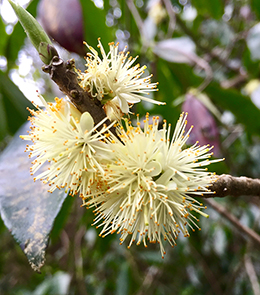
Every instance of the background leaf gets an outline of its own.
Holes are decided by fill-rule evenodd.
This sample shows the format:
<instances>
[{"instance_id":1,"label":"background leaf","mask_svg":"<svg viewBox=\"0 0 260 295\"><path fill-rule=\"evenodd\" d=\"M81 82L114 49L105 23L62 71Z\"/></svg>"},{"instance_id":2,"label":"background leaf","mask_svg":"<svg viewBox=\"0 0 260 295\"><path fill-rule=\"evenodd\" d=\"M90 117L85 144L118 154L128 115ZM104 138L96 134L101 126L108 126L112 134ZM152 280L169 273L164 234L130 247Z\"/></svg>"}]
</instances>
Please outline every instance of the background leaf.
<instances>
[{"instance_id":1,"label":"background leaf","mask_svg":"<svg viewBox=\"0 0 260 295\"><path fill-rule=\"evenodd\" d=\"M4 55L5 51L6 41L8 37L8 36L5 30L5 25L2 19L0 17L0 37L1 35L0 42L0 55Z\"/></svg>"},{"instance_id":2,"label":"background leaf","mask_svg":"<svg viewBox=\"0 0 260 295\"><path fill-rule=\"evenodd\" d=\"M246 41L247 41L247 45L250 51L252 60L255 61L260 59L260 54L259 50L260 42L260 23L258 23L249 30Z\"/></svg>"},{"instance_id":3,"label":"background leaf","mask_svg":"<svg viewBox=\"0 0 260 295\"><path fill-rule=\"evenodd\" d=\"M257 0L252 0L250 1L252 6L252 7L258 18L260 18L260 2Z\"/></svg>"},{"instance_id":4,"label":"background leaf","mask_svg":"<svg viewBox=\"0 0 260 295\"><path fill-rule=\"evenodd\" d=\"M223 108L228 110L232 112L236 116L237 122L242 123L246 129L249 134L255 134L260 135L260 120L255 119L260 117L260 111L253 103L249 97L245 96L238 92L234 90L228 89L223 89L212 83L206 90L211 99Z\"/></svg>"},{"instance_id":5,"label":"background leaf","mask_svg":"<svg viewBox=\"0 0 260 295\"><path fill-rule=\"evenodd\" d=\"M66 195L63 190L56 190L51 194L47 192L48 188L39 181L34 183L29 171L31 161L24 152L26 143L18 137L21 134L26 134L29 127L29 122L18 131L13 140L7 147L0 157L0 210L1 216L5 224L20 245L27 257L33 269L39 271L44 263L45 255L45 251L47 246L49 234L52 228L53 223L56 216L60 210Z\"/></svg>"},{"instance_id":6,"label":"background leaf","mask_svg":"<svg viewBox=\"0 0 260 295\"><path fill-rule=\"evenodd\" d=\"M192 0L191 2L194 7L198 10L198 13L207 16L212 16L213 18L220 19L224 12L224 1L220 0L202 1L204 0Z\"/></svg>"},{"instance_id":7,"label":"background leaf","mask_svg":"<svg viewBox=\"0 0 260 295\"><path fill-rule=\"evenodd\" d=\"M97 39L100 38L104 47L107 48L109 42L112 42L114 39L112 35L112 30L106 26L106 11L103 9L97 8L94 3L94 2L91 1L81 0L82 10L83 8L84 30L84 35L85 41L89 44L90 44L95 48L97 43Z\"/></svg>"},{"instance_id":8,"label":"background leaf","mask_svg":"<svg viewBox=\"0 0 260 295\"><path fill-rule=\"evenodd\" d=\"M2 112L0 119L1 124L0 139L3 139L6 135L10 134L14 134L17 130L26 120L28 116L28 111L25 109L30 106L31 108L31 104L24 95L19 89L10 79L7 75L0 71L0 102L1 108L0 113Z\"/></svg>"}]
</instances>

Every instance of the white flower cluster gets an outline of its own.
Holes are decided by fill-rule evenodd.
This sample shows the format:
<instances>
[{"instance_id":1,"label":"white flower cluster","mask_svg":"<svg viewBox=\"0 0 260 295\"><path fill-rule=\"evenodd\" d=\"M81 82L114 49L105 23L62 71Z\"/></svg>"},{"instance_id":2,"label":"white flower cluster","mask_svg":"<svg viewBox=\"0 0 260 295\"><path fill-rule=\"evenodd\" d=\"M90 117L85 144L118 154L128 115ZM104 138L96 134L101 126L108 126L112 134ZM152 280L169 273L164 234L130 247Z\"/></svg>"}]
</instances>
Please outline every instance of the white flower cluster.
<instances>
[{"instance_id":1,"label":"white flower cluster","mask_svg":"<svg viewBox=\"0 0 260 295\"><path fill-rule=\"evenodd\" d=\"M43 97L39 96L46 110L43 110L34 104L38 110L29 110L32 116L30 120L32 124L31 130L28 135L21 135L20 137L25 140L31 140L34 144L26 146L26 151L30 151L29 158L37 157L32 161L31 175L35 174L45 163L49 166L35 177L34 181L39 179L50 185L49 192L53 192L56 188L60 189L63 188L72 195L83 192L84 196L91 182L94 181L96 172L102 173L102 168L99 163L101 159L106 158L111 152L108 146L102 140L106 137L105 132L112 126L103 127L100 132L96 132L97 128L103 124L106 118L94 127L94 120L88 112L81 114L70 102L56 98L56 104L51 103L47 104Z\"/></svg>"},{"instance_id":2,"label":"white flower cluster","mask_svg":"<svg viewBox=\"0 0 260 295\"><path fill-rule=\"evenodd\" d=\"M154 100L142 95L143 94L147 95L152 91L157 91L157 83L151 83L152 74L142 79L141 77L144 73L146 66L139 67L141 66L139 64L133 65L137 58L128 57L129 52L126 52L126 48L120 53L118 49L118 44L111 43L109 44L110 50L107 55L99 38L98 45L102 55L102 59L98 56L98 52L92 47L85 43L91 52L87 54L86 62L87 69L84 73L80 73L79 77L81 81L80 84L85 90L90 92L93 98L94 96L103 103L107 116L111 119L115 118L118 119L124 114L128 114L129 110L129 104L133 104L141 101L142 100L160 105L165 103Z\"/></svg>"},{"instance_id":3,"label":"white flower cluster","mask_svg":"<svg viewBox=\"0 0 260 295\"><path fill-rule=\"evenodd\" d=\"M117 124L117 137L111 133L108 126L98 131L90 114L86 112L82 114L73 107L70 103L63 100L56 99L56 104L48 104L41 98L47 110L38 109L37 111L31 110L32 117L30 119L33 126L29 134L20 137L26 140L30 140L34 143L26 148L30 151L30 157L37 156L33 163L31 173L35 174L40 167L48 161L49 167L34 178L49 184L51 192L57 189L65 188L71 195L79 194L85 206L94 208L96 215L95 224L99 223L102 227L101 236L116 232L121 234L121 242L125 240L128 235L132 235L129 246L135 241L139 244L148 240L152 243L159 242L163 257L165 253L162 240L168 240L172 246L176 244L175 240L181 231L185 236L189 236L188 228L198 228L195 222L197 218L191 211L208 216L200 210L204 207L191 196L209 192L207 186L211 183L210 173L204 167L217 160L208 161L212 154L207 146L200 147L196 144L186 150L184 146L189 136L191 129L185 134L186 119L187 115L182 113L176 127L172 139L170 139L170 129L165 122L162 129L158 129L159 119L154 117L150 124L148 114L143 122L144 128L140 127L141 123L137 119L137 126L133 126L125 119L126 127Z\"/></svg>"},{"instance_id":4,"label":"white flower cluster","mask_svg":"<svg viewBox=\"0 0 260 295\"><path fill-rule=\"evenodd\" d=\"M106 55L101 43L99 42L103 60L99 58L97 53L92 47L88 46L91 52L87 60L87 72L81 75L81 86L98 99L106 101L107 109L111 109L118 121L116 125L116 134L110 131L111 126L103 125L105 119L94 126L94 120L88 112L80 113L68 100L55 98L56 103L47 103L40 97L46 109L30 110L32 127L28 135L21 135L22 139L33 141L26 149L30 153L29 157L37 157L32 161L31 175L37 174L33 180L41 180L49 185L49 191L52 192L56 189L64 189L72 195L78 194L83 199L83 205L94 210L96 217L94 223L98 227L102 227L100 235L105 236L116 232L120 234L122 243L130 235L129 247L134 243L147 245L147 241L160 244L162 258L165 254L163 240L167 240L174 247L177 237L182 232L185 237L189 237L189 229L193 231L198 227L196 213L209 217L201 210L206 208L193 197L211 192L208 188L212 181L212 176L205 166L220 160L208 160L212 157L211 147L195 144L187 149L185 145L192 128L185 133L187 114L181 114L171 138L171 125L167 125L165 120L160 130L158 117L149 118L149 114L141 123L138 116L135 126L125 117L122 125L120 113L129 113L129 103L135 103L145 98L139 95L155 89L156 84L150 84L150 76L141 80L143 69L138 66L131 67L135 59L127 58L128 53L118 53L118 45L110 44L110 53Z\"/></svg>"},{"instance_id":5,"label":"white flower cluster","mask_svg":"<svg viewBox=\"0 0 260 295\"><path fill-rule=\"evenodd\" d=\"M116 232L120 234L122 243L128 235L132 235L129 246L135 241L138 245L142 242L146 247L146 239L151 243L159 242L161 251L163 257L165 253L162 240L168 240L173 247L179 234L183 233L185 237L189 236L188 228L194 231L194 228L199 228L194 221L198 221L197 217L192 212L196 212L208 218L208 215L202 212L203 206L191 196L197 196L211 192L208 187L211 182L211 175L204 166L219 160L208 161L212 154L208 146L199 147L197 143L189 148L183 148L189 136L191 129L185 134L186 119L187 115L182 113L176 127L172 139L170 139L170 125L167 130L166 121L162 129L158 130L159 118L154 117L150 124L148 114L144 122L144 128L142 129L138 120L136 128L126 121L126 131L122 126L118 125L118 133L120 140L111 134L107 139L107 143L111 148L112 152L110 160L104 162L103 169L106 173L101 175L96 182L91 185L90 193L87 197L83 197L84 203L87 207L93 208L97 216L94 223L103 226L100 236Z\"/></svg>"}]
</instances>

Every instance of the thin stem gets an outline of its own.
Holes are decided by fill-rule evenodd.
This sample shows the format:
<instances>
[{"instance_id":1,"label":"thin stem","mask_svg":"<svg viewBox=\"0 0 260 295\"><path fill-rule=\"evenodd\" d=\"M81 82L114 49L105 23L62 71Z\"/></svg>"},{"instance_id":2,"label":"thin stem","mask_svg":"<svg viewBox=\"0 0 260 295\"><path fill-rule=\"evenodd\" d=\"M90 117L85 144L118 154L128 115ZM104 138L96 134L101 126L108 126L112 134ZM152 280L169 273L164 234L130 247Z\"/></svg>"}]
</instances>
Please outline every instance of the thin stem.
<instances>
[{"instance_id":1,"label":"thin stem","mask_svg":"<svg viewBox=\"0 0 260 295\"><path fill-rule=\"evenodd\" d=\"M215 201L214 200L206 199L205 202L211 206L214 209L221 215L231 222L239 231L239 233L243 233L247 235L249 237L255 242L259 245L260 245L260 236L253 230L246 226L241 224L239 220L232 214L223 206Z\"/></svg>"},{"instance_id":2,"label":"thin stem","mask_svg":"<svg viewBox=\"0 0 260 295\"><path fill-rule=\"evenodd\" d=\"M260 295L260 287L256 273L251 257L253 249L252 248L252 242L250 239L247 244L247 248L246 252L244 256L244 265L254 293L254 295ZM259 223L260 219L260 215L259 214L257 219L256 217L253 228L255 230L257 227Z\"/></svg>"},{"instance_id":3,"label":"thin stem","mask_svg":"<svg viewBox=\"0 0 260 295\"><path fill-rule=\"evenodd\" d=\"M167 37L171 37L175 29L176 23L176 17L171 1L167 0L163 0L164 3L167 11L168 12L169 20L169 24L167 33Z\"/></svg>"},{"instance_id":4,"label":"thin stem","mask_svg":"<svg viewBox=\"0 0 260 295\"><path fill-rule=\"evenodd\" d=\"M260 287L256 273L252 262L251 258L248 253L246 255L245 253L244 260L245 268L251 284L254 294L255 295L260 295Z\"/></svg>"},{"instance_id":5,"label":"thin stem","mask_svg":"<svg viewBox=\"0 0 260 295\"><path fill-rule=\"evenodd\" d=\"M157 277L160 272L158 268L154 266L151 266L147 268L147 271L145 276L143 280L143 282L140 288L138 293L135 295L140 295L145 294L154 283Z\"/></svg>"},{"instance_id":6,"label":"thin stem","mask_svg":"<svg viewBox=\"0 0 260 295\"><path fill-rule=\"evenodd\" d=\"M134 0L127 0L127 3L128 7L132 14L138 28L141 35L143 35L143 21L133 1Z\"/></svg>"},{"instance_id":7,"label":"thin stem","mask_svg":"<svg viewBox=\"0 0 260 295\"><path fill-rule=\"evenodd\" d=\"M222 295L223 293L220 283L217 279L216 275L214 273L210 268L204 256L191 244L190 246L192 253L192 257L193 255L196 259L199 265L201 265L202 268L205 276L209 283L211 287L212 288L208 291L212 292L217 295Z\"/></svg>"}]
</instances>

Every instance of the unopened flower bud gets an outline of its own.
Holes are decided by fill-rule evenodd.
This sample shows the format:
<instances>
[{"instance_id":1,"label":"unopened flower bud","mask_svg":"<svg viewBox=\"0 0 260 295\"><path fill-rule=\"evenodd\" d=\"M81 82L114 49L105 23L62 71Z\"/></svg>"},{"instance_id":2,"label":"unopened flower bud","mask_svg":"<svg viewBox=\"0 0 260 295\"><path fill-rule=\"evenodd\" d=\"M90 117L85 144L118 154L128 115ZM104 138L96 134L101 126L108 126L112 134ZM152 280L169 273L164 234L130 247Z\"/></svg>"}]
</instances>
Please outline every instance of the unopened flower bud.
<instances>
[{"instance_id":1,"label":"unopened flower bud","mask_svg":"<svg viewBox=\"0 0 260 295\"><path fill-rule=\"evenodd\" d=\"M18 4L10 0L8 0L15 12L18 18L28 37L33 45L39 53L41 59L45 64L49 64L51 61L53 57L58 55L57 52L52 45L51 41L46 33L37 21L31 14Z\"/></svg>"}]
</instances>

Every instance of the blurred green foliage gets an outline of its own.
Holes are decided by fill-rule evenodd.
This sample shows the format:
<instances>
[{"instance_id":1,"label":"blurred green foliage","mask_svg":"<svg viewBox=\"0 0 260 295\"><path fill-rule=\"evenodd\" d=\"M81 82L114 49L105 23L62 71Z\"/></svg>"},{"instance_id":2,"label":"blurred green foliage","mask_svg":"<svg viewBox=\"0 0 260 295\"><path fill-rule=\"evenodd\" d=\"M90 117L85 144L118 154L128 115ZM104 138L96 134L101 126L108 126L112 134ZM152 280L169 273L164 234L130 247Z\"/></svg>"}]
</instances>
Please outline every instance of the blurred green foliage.
<instances>
[{"instance_id":1,"label":"blurred green foliage","mask_svg":"<svg viewBox=\"0 0 260 295\"><path fill-rule=\"evenodd\" d=\"M95 47L99 36L104 44L110 41L119 41L122 48L127 44L132 56L139 55L138 63L148 65L148 70L154 74L154 81L159 81L159 92L154 93L154 99L167 102L167 107L140 103L134 111L143 115L148 111L153 115L159 115L174 125L181 111L181 103L191 88L197 88L207 95L216 108L222 113L221 118L216 119L220 136L220 147L222 156L226 158L225 164L216 165L211 168L219 173L226 173L260 178L260 97L256 92L260 86L259 60L256 56L259 50L260 34L256 25L260 23L260 8L258 0L227 1L221 0L204 1L200 0L129 1L117 0L104 1L104 8L99 8L90 0L82 0L85 36L87 43ZM99 229L92 227L93 212L80 207L80 200L68 196L54 223L46 255L46 263L39 274L31 269L24 254L0 219L0 250L2 254L0 258L0 294L9 295L122 294L152 294L156 295L171 294L187 295L192 294L238 295L255 294L255 288L259 288L259 283L253 281L254 274L259 281L260 273L259 245L254 244L240 229L235 227L209 207L208 212L210 218L200 220L201 231L197 231L188 239L180 237L177 246L172 249L169 245L165 245L167 253L164 259L160 258L158 245L134 246L127 250L127 242L120 247L118 236L114 235L103 238L98 237ZM12 73L18 69L18 54L22 51L26 53L25 34L21 26L8 23L2 3L0 4L3 20L0 18L0 137L2 149L22 124L26 121L27 114L26 107L31 104L11 79ZM260 202L258 198L241 196L236 199L228 197L218 201L243 223L259 233ZM195 50L184 46L163 48L172 61L162 58L162 53L154 54L154 45L164 46L162 41L188 36L194 44ZM33 0L27 8L35 17L39 0ZM49 97L50 89L47 81L44 86ZM62 7L62 0L57 13L61 13L67 7ZM254 273L248 271L248 258ZM177 63L180 56L186 59L183 63ZM48 76L42 72L42 79L49 80ZM85 63L79 56L76 63ZM39 75L30 73L34 78ZM68 54L60 49L61 54ZM98 5L101 1L93 1ZM37 54L32 57L38 59ZM12 174L6 176L12 178Z\"/></svg>"}]
</instances>

